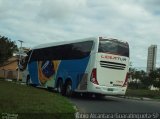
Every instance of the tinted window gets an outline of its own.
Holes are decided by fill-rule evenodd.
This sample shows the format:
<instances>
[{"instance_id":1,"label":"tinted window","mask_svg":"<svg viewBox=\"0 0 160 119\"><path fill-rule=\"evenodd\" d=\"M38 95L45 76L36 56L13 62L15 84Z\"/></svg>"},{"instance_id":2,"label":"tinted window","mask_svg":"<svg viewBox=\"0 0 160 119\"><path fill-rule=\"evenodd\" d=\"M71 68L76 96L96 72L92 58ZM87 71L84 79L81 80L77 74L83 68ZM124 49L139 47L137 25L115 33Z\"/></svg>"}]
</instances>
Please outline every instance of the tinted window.
<instances>
[{"instance_id":1,"label":"tinted window","mask_svg":"<svg viewBox=\"0 0 160 119\"><path fill-rule=\"evenodd\" d=\"M89 56L90 53L93 45L93 41L84 41L86 42L81 42L69 44L62 45L51 47L39 49L34 50L32 54L31 61L36 60L63 60L78 59L83 58Z\"/></svg>"},{"instance_id":2,"label":"tinted window","mask_svg":"<svg viewBox=\"0 0 160 119\"><path fill-rule=\"evenodd\" d=\"M129 48L128 43L121 42L117 40L111 40L103 39L105 40L100 40L99 44L99 48L98 52L108 53L120 55L129 57Z\"/></svg>"},{"instance_id":3,"label":"tinted window","mask_svg":"<svg viewBox=\"0 0 160 119\"><path fill-rule=\"evenodd\" d=\"M22 70L23 72L24 68L25 70L27 65L31 52L32 51L27 52L27 56L22 58L20 62L21 67L20 68L21 72Z\"/></svg>"}]
</instances>

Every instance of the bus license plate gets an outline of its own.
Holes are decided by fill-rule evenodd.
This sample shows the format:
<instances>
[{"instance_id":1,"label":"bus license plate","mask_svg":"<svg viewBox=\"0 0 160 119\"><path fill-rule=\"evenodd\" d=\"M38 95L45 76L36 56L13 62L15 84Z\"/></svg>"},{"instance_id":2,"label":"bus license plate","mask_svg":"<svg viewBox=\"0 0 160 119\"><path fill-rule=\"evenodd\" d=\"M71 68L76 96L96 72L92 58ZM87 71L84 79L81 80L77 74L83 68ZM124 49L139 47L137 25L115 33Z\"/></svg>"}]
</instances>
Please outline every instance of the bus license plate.
<instances>
[{"instance_id":1,"label":"bus license plate","mask_svg":"<svg viewBox=\"0 0 160 119\"><path fill-rule=\"evenodd\" d=\"M113 91L113 88L108 88L108 91Z\"/></svg>"}]
</instances>

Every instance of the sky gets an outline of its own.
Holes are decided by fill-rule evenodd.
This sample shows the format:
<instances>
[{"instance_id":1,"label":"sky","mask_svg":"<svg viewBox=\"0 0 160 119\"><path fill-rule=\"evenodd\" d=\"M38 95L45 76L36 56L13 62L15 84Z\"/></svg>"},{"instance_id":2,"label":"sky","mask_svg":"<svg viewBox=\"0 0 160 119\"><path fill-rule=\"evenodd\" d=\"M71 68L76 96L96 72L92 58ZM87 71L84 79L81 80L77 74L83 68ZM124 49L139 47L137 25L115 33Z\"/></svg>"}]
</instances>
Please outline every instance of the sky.
<instances>
[{"instance_id":1,"label":"sky","mask_svg":"<svg viewBox=\"0 0 160 119\"><path fill-rule=\"evenodd\" d=\"M145 69L147 65L147 51L149 46L153 44L157 45L157 62L156 66L160 68L160 0L0 0L0 35L5 36L16 42L17 45L20 46L19 40L24 40L23 46L32 48L33 47L40 44L61 41L68 40L72 40L90 37L98 36L121 39L128 42L130 46L130 60L132 63L132 67L137 67Z\"/></svg>"}]
</instances>

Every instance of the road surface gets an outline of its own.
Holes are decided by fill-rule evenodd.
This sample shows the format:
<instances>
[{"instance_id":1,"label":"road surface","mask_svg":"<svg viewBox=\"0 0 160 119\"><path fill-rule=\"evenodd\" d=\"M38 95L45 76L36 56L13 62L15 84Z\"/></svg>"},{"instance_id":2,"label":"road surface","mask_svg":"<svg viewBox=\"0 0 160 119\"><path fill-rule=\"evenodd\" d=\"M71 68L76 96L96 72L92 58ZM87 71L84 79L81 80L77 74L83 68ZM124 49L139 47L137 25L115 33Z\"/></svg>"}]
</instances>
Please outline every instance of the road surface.
<instances>
[{"instance_id":1,"label":"road surface","mask_svg":"<svg viewBox=\"0 0 160 119\"><path fill-rule=\"evenodd\" d=\"M79 97L81 96L77 97L70 98L71 102L77 107L79 112L88 113L153 113L157 112L160 113L160 102L156 101L151 101L137 100L121 98L109 96L104 98L98 99L90 97Z\"/></svg>"}]
</instances>

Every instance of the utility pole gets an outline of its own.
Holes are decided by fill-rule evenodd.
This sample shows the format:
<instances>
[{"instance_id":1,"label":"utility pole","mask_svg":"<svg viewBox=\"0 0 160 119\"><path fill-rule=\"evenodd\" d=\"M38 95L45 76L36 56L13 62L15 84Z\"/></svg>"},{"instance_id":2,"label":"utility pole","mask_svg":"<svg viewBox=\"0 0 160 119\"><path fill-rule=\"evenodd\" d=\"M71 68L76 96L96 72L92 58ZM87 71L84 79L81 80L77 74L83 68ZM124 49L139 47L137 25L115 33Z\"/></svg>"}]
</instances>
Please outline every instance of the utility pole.
<instances>
[{"instance_id":1,"label":"utility pole","mask_svg":"<svg viewBox=\"0 0 160 119\"><path fill-rule=\"evenodd\" d=\"M19 74L20 76L20 64L22 51L22 43L25 42L21 40L17 40L20 42L19 55L18 68L18 69L17 81L19 81L19 76L20 78Z\"/></svg>"}]
</instances>

